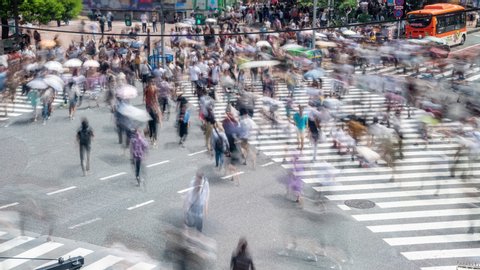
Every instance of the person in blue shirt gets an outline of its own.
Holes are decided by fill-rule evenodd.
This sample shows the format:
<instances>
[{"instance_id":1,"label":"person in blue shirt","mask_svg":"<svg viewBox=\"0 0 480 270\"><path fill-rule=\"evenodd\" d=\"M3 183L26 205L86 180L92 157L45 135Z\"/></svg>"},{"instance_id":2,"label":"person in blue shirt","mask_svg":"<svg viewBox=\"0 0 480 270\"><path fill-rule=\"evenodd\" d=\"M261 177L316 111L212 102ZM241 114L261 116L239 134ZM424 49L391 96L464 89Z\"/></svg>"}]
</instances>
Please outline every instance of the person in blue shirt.
<instances>
[{"instance_id":1,"label":"person in blue shirt","mask_svg":"<svg viewBox=\"0 0 480 270\"><path fill-rule=\"evenodd\" d=\"M299 111L294 114L293 118L295 125L297 129L297 139L298 149L303 152L304 144L305 132L308 120L308 116L303 113L303 108L300 104L298 107Z\"/></svg>"}]
</instances>

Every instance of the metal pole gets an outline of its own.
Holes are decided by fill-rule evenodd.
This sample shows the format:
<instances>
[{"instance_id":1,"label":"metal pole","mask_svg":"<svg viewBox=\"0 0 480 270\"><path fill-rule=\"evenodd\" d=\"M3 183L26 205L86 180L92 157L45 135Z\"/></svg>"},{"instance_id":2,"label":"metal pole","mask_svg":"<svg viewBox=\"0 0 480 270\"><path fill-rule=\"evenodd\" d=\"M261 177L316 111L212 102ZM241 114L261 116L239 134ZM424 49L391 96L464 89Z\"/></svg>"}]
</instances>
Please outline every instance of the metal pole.
<instances>
[{"instance_id":1,"label":"metal pole","mask_svg":"<svg viewBox=\"0 0 480 270\"><path fill-rule=\"evenodd\" d=\"M401 21L399 18L397 25L397 39L400 39L400 33Z\"/></svg>"},{"instance_id":2,"label":"metal pole","mask_svg":"<svg viewBox=\"0 0 480 270\"><path fill-rule=\"evenodd\" d=\"M161 42L162 58L163 68L166 69L165 48L165 36L164 38L165 32L165 16L164 11L163 0L161 0L161 38Z\"/></svg>"},{"instance_id":3,"label":"metal pole","mask_svg":"<svg viewBox=\"0 0 480 270\"><path fill-rule=\"evenodd\" d=\"M314 0L313 18L312 26L313 30L312 36L311 49L315 48L316 36L316 29L314 29L318 26L316 25L317 19L317 4L318 0Z\"/></svg>"}]
</instances>

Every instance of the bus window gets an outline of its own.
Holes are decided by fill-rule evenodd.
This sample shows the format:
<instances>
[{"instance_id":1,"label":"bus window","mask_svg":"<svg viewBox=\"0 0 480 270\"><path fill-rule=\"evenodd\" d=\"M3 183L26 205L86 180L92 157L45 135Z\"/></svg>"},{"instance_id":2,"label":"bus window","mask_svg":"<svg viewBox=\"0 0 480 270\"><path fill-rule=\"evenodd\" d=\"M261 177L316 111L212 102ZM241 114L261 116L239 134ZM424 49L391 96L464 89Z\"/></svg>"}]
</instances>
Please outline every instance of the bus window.
<instances>
[{"instance_id":1,"label":"bus window","mask_svg":"<svg viewBox=\"0 0 480 270\"><path fill-rule=\"evenodd\" d=\"M411 14L407 16L408 23L411 27L418 28L423 28L429 26L431 22L433 16L429 15Z\"/></svg>"}]
</instances>

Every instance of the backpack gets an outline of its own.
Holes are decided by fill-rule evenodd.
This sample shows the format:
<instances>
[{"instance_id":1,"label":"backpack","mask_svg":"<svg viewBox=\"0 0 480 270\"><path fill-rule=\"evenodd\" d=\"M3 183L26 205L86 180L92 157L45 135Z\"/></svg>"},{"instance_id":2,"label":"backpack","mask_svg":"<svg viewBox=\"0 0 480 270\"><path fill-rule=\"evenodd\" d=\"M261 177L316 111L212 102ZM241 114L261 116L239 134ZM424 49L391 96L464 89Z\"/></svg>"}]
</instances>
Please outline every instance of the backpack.
<instances>
[{"instance_id":1,"label":"backpack","mask_svg":"<svg viewBox=\"0 0 480 270\"><path fill-rule=\"evenodd\" d=\"M80 129L78 133L79 137L79 141L81 145L90 145L91 141L91 133L92 133L90 128L82 129L84 128Z\"/></svg>"},{"instance_id":2,"label":"backpack","mask_svg":"<svg viewBox=\"0 0 480 270\"><path fill-rule=\"evenodd\" d=\"M214 149L217 151L223 151L224 144L223 139L219 133L217 132L218 137L217 138L215 141Z\"/></svg>"}]
</instances>

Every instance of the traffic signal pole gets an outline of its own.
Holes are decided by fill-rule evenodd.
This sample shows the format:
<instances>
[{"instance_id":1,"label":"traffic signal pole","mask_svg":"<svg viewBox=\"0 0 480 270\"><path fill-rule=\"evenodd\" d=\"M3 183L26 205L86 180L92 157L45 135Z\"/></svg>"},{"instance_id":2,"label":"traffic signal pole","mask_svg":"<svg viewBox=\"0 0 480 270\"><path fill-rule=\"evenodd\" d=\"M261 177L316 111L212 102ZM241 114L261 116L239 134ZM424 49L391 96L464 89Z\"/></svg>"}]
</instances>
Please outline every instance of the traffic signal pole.
<instances>
[{"instance_id":1,"label":"traffic signal pole","mask_svg":"<svg viewBox=\"0 0 480 270\"><path fill-rule=\"evenodd\" d=\"M163 68L166 69L165 49L165 36L164 38L165 32L165 18L163 0L161 0L160 5L161 3L161 42L162 58Z\"/></svg>"}]
</instances>

